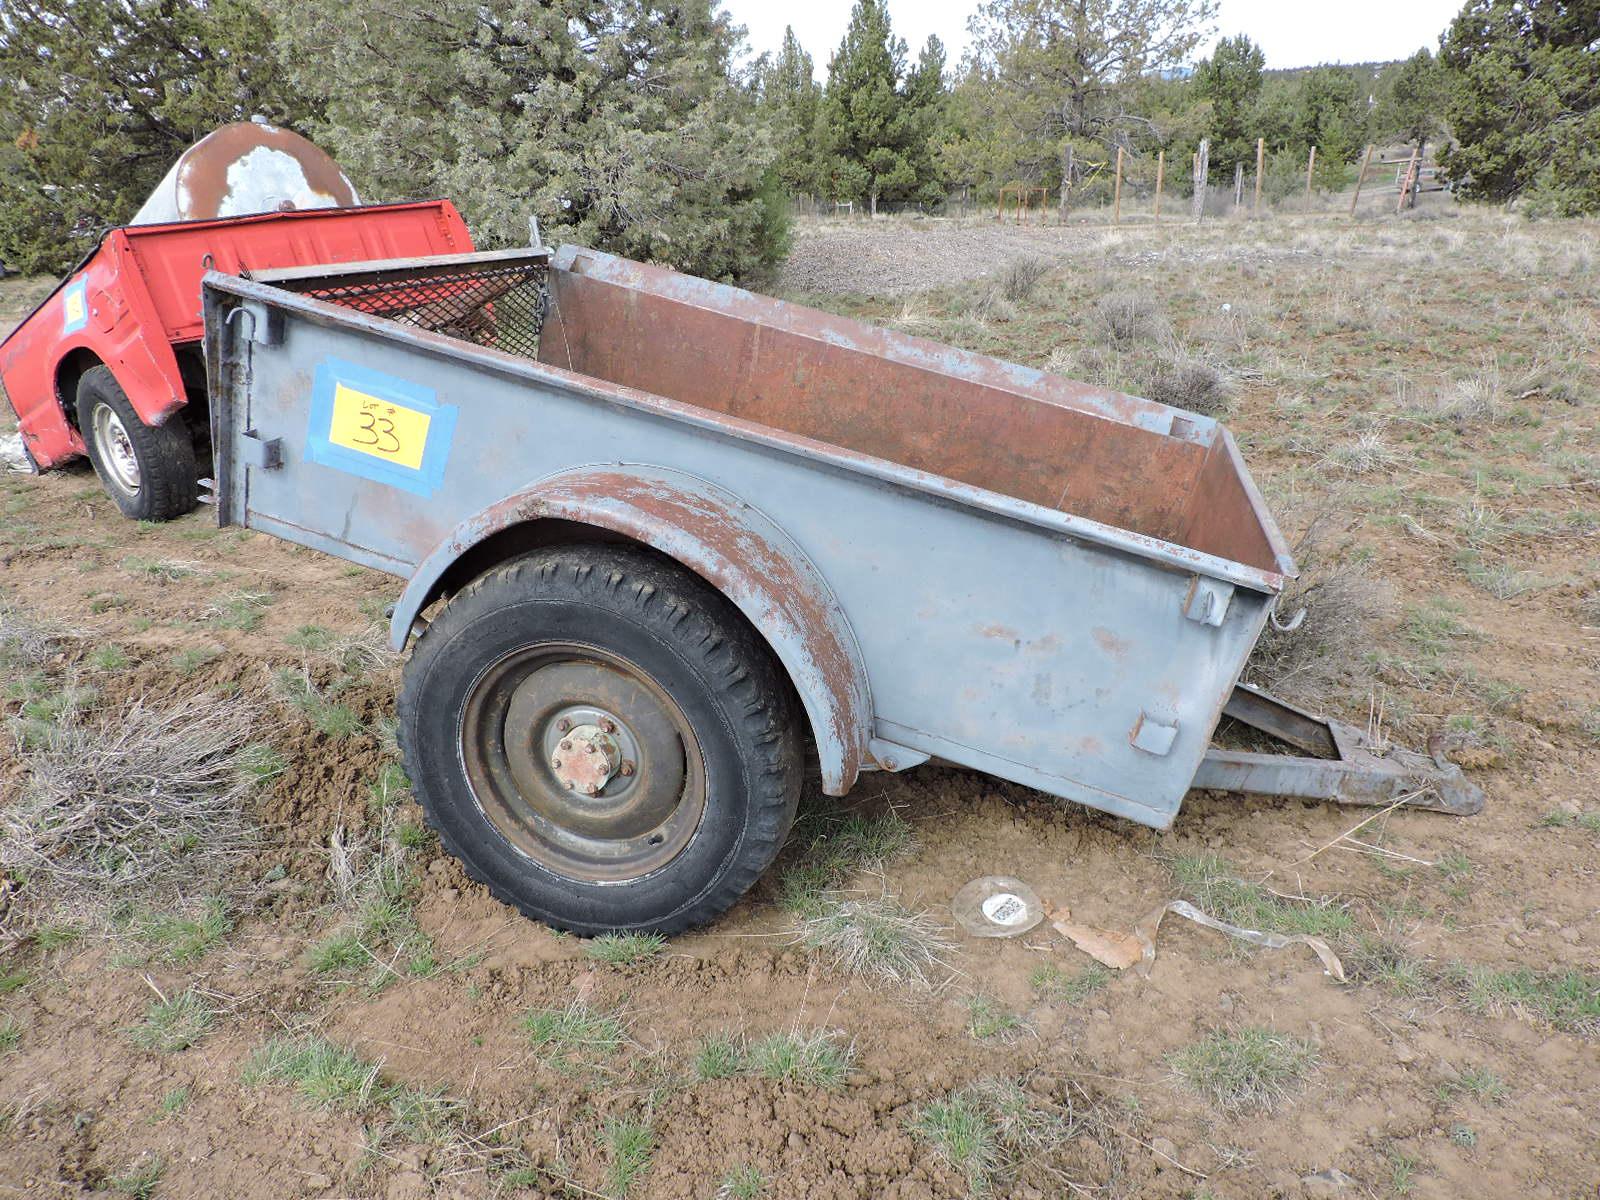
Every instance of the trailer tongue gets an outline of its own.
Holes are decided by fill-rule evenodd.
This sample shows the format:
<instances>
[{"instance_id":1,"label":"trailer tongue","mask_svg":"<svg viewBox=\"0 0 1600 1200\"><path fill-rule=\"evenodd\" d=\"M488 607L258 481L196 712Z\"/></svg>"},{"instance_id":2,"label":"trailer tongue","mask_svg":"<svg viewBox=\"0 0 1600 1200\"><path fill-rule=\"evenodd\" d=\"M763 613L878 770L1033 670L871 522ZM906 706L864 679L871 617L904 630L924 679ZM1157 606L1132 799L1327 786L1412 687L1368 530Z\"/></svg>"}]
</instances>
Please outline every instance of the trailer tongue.
<instances>
[{"instance_id":1,"label":"trailer tongue","mask_svg":"<svg viewBox=\"0 0 1600 1200\"><path fill-rule=\"evenodd\" d=\"M1294 565L1226 430L1212 419L589 250L569 247L309 268L204 280L219 520L256 528L408 579L392 620L396 649L415 638L400 705L402 741L419 798L448 846L499 895L531 915L580 931L683 928L721 913L770 863L792 818L807 733L827 792L842 795L863 770L904 770L934 756L1158 827L1170 826L1189 787L1476 813L1483 797L1452 764L1396 749L1237 684L1242 668ZM1304 752L1299 756L1222 751L1210 742L1223 714Z\"/></svg>"}]
</instances>

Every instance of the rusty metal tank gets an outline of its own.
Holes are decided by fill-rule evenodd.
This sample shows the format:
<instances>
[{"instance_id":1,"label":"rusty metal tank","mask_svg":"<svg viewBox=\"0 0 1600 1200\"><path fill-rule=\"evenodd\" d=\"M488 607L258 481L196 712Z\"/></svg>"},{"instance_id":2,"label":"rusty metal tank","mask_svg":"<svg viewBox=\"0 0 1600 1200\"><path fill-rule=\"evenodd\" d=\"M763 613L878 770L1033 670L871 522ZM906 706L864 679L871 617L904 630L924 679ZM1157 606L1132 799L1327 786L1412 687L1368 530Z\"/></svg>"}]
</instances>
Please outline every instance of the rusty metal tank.
<instances>
[{"instance_id":1,"label":"rusty metal tank","mask_svg":"<svg viewBox=\"0 0 1600 1200\"><path fill-rule=\"evenodd\" d=\"M361 203L357 191L335 161L325 152L297 133L259 119L226 125L206 136L183 153L131 222L136 225L312 209L348 207Z\"/></svg>"}]
</instances>

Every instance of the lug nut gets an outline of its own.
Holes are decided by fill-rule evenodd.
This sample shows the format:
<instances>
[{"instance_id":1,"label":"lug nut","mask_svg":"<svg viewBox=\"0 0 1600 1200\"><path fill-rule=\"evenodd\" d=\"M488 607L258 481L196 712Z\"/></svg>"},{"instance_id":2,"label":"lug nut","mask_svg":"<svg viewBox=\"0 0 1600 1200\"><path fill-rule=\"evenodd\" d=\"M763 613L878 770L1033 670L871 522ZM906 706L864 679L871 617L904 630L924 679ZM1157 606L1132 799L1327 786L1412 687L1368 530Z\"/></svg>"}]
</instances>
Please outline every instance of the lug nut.
<instances>
[{"instance_id":1,"label":"lug nut","mask_svg":"<svg viewBox=\"0 0 1600 1200\"><path fill-rule=\"evenodd\" d=\"M617 728L615 722L609 719L602 719L599 723L601 729L608 734L614 734Z\"/></svg>"},{"instance_id":2,"label":"lug nut","mask_svg":"<svg viewBox=\"0 0 1600 1200\"><path fill-rule=\"evenodd\" d=\"M583 791L588 795L592 796L598 794L600 790L600 786L594 783L590 783L584 786Z\"/></svg>"},{"instance_id":3,"label":"lug nut","mask_svg":"<svg viewBox=\"0 0 1600 1200\"><path fill-rule=\"evenodd\" d=\"M633 776L636 770L635 765L632 761L625 761L620 765L619 772L622 776L629 777Z\"/></svg>"},{"instance_id":4,"label":"lug nut","mask_svg":"<svg viewBox=\"0 0 1600 1200\"><path fill-rule=\"evenodd\" d=\"M588 743L585 747L585 752L590 755L594 755L599 753L598 747L592 743Z\"/></svg>"},{"instance_id":5,"label":"lug nut","mask_svg":"<svg viewBox=\"0 0 1600 1200\"><path fill-rule=\"evenodd\" d=\"M562 765L562 760L558 757L552 759L552 767L558 771Z\"/></svg>"},{"instance_id":6,"label":"lug nut","mask_svg":"<svg viewBox=\"0 0 1600 1200\"><path fill-rule=\"evenodd\" d=\"M572 727L572 721L567 718L561 718L557 723L557 728L560 733L567 733Z\"/></svg>"},{"instance_id":7,"label":"lug nut","mask_svg":"<svg viewBox=\"0 0 1600 1200\"><path fill-rule=\"evenodd\" d=\"M572 748L572 744L570 739L563 739L560 743L560 749L564 751L570 751Z\"/></svg>"}]
</instances>

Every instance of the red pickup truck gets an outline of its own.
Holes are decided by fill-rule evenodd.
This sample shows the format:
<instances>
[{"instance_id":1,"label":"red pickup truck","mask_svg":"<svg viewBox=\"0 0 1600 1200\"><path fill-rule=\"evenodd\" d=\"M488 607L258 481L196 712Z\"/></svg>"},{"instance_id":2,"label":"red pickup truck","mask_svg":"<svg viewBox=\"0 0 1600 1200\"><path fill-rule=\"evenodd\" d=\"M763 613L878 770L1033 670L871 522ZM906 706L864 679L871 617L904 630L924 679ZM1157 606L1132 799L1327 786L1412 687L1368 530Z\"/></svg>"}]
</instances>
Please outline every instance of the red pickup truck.
<instances>
[{"instance_id":1,"label":"red pickup truck","mask_svg":"<svg viewBox=\"0 0 1600 1200\"><path fill-rule=\"evenodd\" d=\"M449 200L319 209L113 228L55 290L0 345L0 382L18 418L25 451L36 469L47 470L86 453L111 497L128 517L164 521L195 505L200 465L210 453L200 280L208 267L235 274L272 268L470 252L475 248L465 223Z\"/></svg>"}]
</instances>

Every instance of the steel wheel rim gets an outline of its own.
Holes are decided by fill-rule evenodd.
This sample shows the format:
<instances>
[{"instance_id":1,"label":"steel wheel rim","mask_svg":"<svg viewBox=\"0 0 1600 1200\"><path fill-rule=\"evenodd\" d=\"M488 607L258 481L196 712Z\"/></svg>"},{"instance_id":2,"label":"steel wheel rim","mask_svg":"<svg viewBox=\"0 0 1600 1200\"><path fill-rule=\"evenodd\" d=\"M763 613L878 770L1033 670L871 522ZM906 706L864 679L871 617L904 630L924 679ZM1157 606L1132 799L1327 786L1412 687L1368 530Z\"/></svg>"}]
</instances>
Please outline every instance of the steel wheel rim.
<instances>
[{"instance_id":1,"label":"steel wheel rim","mask_svg":"<svg viewBox=\"0 0 1600 1200\"><path fill-rule=\"evenodd\" d=\"M101 461L117 486L129 494L137 494L140 490L142 478L136 454L126 428L117 413L107 404L96 405L93 415L93 435L100 453Z\"/></svg>"},{"instance_id":2,"label":"steel wheel rim","mask_svg":"<svg viewBox=\"0 0 1600 1200\"><path fill-rule=\"evenodd\" d=\"M691 844L704 816L707 788L703 754L683 710L647 673L629 660L597 647L574 643L544 643L512 651L484 670L470 687L461 711L458 742L467 784L481 813L518 853L557 874L576 881L602 884L632 882L665 868ZM592 795L570 785L575 773L585 783L604 782Z\"/></svg>"}]
</instances>

